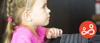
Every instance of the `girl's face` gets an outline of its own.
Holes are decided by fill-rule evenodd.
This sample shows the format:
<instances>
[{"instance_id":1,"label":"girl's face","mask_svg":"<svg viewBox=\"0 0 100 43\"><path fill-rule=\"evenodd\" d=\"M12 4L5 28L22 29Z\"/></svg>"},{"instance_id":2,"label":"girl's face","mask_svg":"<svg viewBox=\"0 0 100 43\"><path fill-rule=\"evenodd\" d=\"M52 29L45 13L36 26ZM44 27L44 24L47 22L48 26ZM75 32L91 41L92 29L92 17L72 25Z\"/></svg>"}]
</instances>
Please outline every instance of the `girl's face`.
<instances>
[{"instance_id":1,"label":"girl's face","mask_svg":"<svg viewBox=\"0 0 100 43\"><path fill-rule=\"evenodd\" d=\"M47 0L36 0L31 10L30 15L32 20L32 24L34 24L38 26L44 26L48 25L50 17L50 13L49 15L50 11L47 7Z\"/></svg>"}]
</instances>

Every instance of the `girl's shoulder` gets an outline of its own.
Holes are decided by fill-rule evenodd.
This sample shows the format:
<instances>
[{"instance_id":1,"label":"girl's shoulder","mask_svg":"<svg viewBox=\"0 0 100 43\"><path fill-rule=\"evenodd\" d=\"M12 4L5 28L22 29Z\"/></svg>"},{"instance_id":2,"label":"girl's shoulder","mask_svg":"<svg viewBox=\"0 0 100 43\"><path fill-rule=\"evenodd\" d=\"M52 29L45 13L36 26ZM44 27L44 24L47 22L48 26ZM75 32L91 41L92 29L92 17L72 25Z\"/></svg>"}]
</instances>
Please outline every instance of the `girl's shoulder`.
<instances>
[{"instance_id":1,"label":"girl's shoulder","mask_svg":"<svg viewBox=\"0 0 100 43\"><path fill-rule=\"evenodd\" d=\"M30 36L35 35L31 32L32 31L27 28L28 27L22 26L18 27L20 26L18 26L14 27L18 29L15 29L14 34L18 34L25 35L32 35ZM45 35L46 28L41 26L38 26L36 31L38 32L36 33L40 33Z\"/></svg>"},{"instance_id":2,"label":"girl's shoulder","mask_svg":"<svg viewBox=\"0 0 100 43\"><path fill-rule=\"evenodd\" d=\"M15 26L16 29L15 29L14 33L16 34L27 35L31 35L31 31L26 27L22 26L18 27L20 26Z\"/></svg>"},{"instance_id":3,"label":"girl's shoulder","mask_svg":"<svg viewBox=\"0 0 100 43\"><path fill-rule=\"evenodd\" d=\"M23 26L22 26L20 27L19 27L16 29L15 30L13 33L13 34L12 38L11 43L31 43L31 38L34 37L33 34L31 34L30 30L27 30L29 29Z\"/></svg>"}]
</instances>

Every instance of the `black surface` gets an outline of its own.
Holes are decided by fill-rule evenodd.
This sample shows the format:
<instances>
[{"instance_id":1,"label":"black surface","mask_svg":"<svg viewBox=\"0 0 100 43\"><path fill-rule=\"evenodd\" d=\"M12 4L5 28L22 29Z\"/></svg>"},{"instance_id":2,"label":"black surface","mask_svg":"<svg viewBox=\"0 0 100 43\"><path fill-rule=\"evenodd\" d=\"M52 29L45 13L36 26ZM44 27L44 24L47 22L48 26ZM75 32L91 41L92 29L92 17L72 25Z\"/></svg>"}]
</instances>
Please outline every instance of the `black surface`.
<instances>
[{"instance_id":1,"label":"black surface","mask_svg":"<svg viewBox=\"0 0 100 43\"><path fill-rule=\"evenodd\" d=\"M59 37L55 39L52 39L46 43L59 43L61 38L62 37Z\"/></svg>"},{"instance_id":2,"label":"black surface","mask_svg":"<svg viewBox=\"0 0 100 43\"><path fill-rule=\"evenodd\" d=\"M48 43L88 43L88 39L83 37L78 33L76 34L64 34L59 37L55 39L51 39Z\"/></svg>"},{"instance_id":3,"label":"black surface","mask_svg":"<svg viewBox=\"0 0 100 43\"><path fill-rule=\"evenodd\" d=\"M88 43L88 39L83 37L78 33L76 34L64 34L61 38L60 43Z\"/></svg>"},{"instance_id":4,"label":"black surface","mask_svg":"<svg viewBox=\"0 0 100 43\"><path fill-rule=\"evenodd\" d=\"M93 43L100 43L100 35L96 35L88 40L90 41L88 42Z\"/></svg>"}]
</instances>

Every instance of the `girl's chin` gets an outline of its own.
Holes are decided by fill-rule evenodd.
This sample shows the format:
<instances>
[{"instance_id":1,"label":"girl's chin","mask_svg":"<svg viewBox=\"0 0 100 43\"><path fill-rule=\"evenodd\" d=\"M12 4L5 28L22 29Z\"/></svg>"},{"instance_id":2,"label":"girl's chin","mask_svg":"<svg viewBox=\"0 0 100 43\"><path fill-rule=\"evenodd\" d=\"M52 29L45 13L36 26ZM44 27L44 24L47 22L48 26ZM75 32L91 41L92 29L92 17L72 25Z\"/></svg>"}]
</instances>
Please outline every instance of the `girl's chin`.
<instances>
[{"instance_id":1,"label":"girl's chin","mask_svg":"<svg viewBox=\"0 0 100 43\"><path fill-rule=\"evenodd\" d=\"M48 22L47 22L42 26L47 26L49 24L49 20Z\"/></svg>"}]
</instances>

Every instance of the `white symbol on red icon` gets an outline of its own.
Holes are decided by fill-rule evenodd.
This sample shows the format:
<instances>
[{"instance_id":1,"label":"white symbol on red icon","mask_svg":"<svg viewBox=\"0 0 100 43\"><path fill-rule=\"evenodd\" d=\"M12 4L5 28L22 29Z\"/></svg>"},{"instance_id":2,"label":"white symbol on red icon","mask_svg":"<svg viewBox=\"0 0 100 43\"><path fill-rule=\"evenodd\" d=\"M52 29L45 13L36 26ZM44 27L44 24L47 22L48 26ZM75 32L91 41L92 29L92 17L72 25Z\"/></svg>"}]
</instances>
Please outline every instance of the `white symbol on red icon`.
<instances>
[{"instance_id":1,"label":"white symbol on red icon","mask_svg":"<svg viewBox=\"0 0 100 43\"><path fill-rule=\"evenodd\" d=\"M93 24L90 24L89 27L90 29L88 31L84 31L86 30L86 27L83 27L83 31L80 33L83 35L90 34L88 35L93 35L95 31L94 31L93 27L94 28ZM88 33L91 31L93 31L93 33Z\"/></svg>"}]
</instances>

